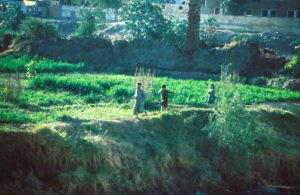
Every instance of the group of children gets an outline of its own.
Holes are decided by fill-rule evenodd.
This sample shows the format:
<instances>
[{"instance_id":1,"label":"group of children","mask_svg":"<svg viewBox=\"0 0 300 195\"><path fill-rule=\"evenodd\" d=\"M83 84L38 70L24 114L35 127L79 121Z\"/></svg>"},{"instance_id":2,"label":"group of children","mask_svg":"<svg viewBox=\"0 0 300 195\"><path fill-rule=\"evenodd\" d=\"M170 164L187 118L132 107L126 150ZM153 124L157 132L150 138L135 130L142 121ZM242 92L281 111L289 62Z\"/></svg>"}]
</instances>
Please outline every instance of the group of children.
<instances>
[{"instance_id":1,"label":"group of children","mask_svg":"<svg viewBox=\"0 0 300 195\"><path fill-rule=\"evenodd\" d=\"M146 93L141 89L142 83L138 82L136 85L137 88L133 97L131 98L136 100L135 101L134 106L134 110L133 114L137 116L135 117L138 118L138 114L141 113L145 113L145 116L147 116L147 112L145 110L144 105L146 98ZM175 94L177 93L166 90L166 85L164 84L165 85L161 85L161 89L157 92L160 94L161 94L161 101L160 103L161 107L161 111L165 110L163 109L168 109L168 94ZM207 100L206 98L206 103L211 104L213 104L216 98L215 93L215 87L213 83L210 84L210 89L207 91L208 95Z\"/></svg>"}]
</instances>

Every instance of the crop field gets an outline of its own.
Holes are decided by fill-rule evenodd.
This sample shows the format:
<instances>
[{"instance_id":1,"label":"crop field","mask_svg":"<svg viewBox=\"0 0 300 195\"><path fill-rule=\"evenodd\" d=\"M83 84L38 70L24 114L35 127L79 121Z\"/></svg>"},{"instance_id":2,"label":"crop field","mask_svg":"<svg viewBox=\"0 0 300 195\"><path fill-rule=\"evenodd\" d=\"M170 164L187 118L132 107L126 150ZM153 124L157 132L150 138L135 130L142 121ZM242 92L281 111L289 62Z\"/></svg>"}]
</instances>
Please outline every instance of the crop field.
<instances>
[{"instance_id":1,"label":"crop field","mask_svg":"<svg viewBox=\"0 0 300 195\"><path fill-rule=\"evenodd\" d=\"M81 63L75 64L55 61L34 56L33 63L27 55L20 58L15 58L9 56L5 58L0 58L1 64L1 74L2 72L0 95L1 100L0 105L0 113L1 123L25 123L46 122L60 120L85 119L120 118L132 117L132 112L133 100L130 100L134 93L135 87L133 76L96 73L91 74L84 71L85 66ZM146 102L146 107L150 114L156 114L159 110L159 106L156 102L160 101L160 97L157 92L160 88L161 84L166 84L169 90L177 93L174 95L169 95L169 101L171 105L171 109L177 105L196 106L205 106L205 101L211 80L203 81L175 79L164 77L155 77L153 84L153 99ZM300 100L300 92L296 92L287 90L281 90L241 84L236 84L233 91L236 91L242 104L252 104L270 101ZM22 88L17 96L16 82L11 79L15 74L11 72L21 71L21 78L19 82ZM228 89L219 82L214 82L216 86L216 96L220 99L224 91L233 89ZM35 70L30 77L26 73L28 66ZM25 65L32 62L30 66Z\"/></svg>"}]
</instances>

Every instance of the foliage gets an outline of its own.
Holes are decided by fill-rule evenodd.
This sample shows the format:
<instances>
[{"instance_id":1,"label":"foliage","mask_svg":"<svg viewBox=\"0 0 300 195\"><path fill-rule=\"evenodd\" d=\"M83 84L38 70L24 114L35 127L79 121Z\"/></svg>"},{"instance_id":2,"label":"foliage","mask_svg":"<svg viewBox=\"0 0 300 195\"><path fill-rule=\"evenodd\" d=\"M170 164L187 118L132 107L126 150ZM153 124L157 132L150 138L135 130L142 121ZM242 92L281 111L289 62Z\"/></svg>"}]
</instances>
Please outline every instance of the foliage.
<instances>
[{"instance_id":1,"label":"foliage","mask_svg":"<svg viewBox=\"0 0 300 195\"><path fill-rule=\"evenodd\" d=\"M25 17L25 16L22 11L20 5L16 5L10 4L12 5L7 5L7 9L6 11L1 13L0 18L0 25L1 29L5 29L18 30L18 26L22 21Z\"/></svg>"},{"instance_id":2,"label":"foliage","mask_svg":"<svg viewBox=\"0 0 300 195\"><path fill-rule=\"evenodd\" d=\"M300 39L298 39L290 43L295 47L294 51L294 55L292 61L288 62L285 66L286 72L287 70L289 74L296 77L300 77Z\"/></svg>"},{"instance_id":3,"label":"foliage","mask_svg":"<svg viewBox=\"0 0 300 195\"><path fill-rule=\"evenodd\" d=\"M16 103L20 102L19 101L19 97L22 90L20 74L18 73L11 75L7 75L7 76L0 80L0 101Z\"/></svg>"},{"instance_id":4,"label":"foliage","mask_svg":"<svg viewBox=\"0 0 300 195\"><path fill-rule=\"evenodd\" d=\"M168 31L171 22L164 18L162 13L162 9L159 5L153 4L151 0L132 0L125 4L118 10L121 20L125 21L126 26L128 33L134 38L151 38L159 40L163 39L163 34Z\"/></svg>"},{"instance_id":5,"label":"foliage","mask_svg":"<svg viewBox=\"0 0 300 195\"><path fill-rule=\"evenodd\" d=\"M223 13L229 15L239 15L240 13L241 7L242 9L244 5L250 1L248 0L218 0L218 3L223 10Z\"/></svg>"},{"instance_id":6,"label":"foliage","mask_svg":"<svg viewBox=\"0 0 300 195\"><path fill-rule=\"evenodd\" d=\"M133 95L135 88L132 83L133 77L117 75L102 75L80 74L59 75L47 74L38 74L29 84L30 89L61 90L69 91L75 94L79 94L83 95L92 93L96 94L100 94L110 98L114 98L122 100L129 98ZM211 81L203 81L172 79L165 77L154 79L154 99L159 101L160 97L157 92L160 88L161 83L167 83L168 89L177 92L177 95L169 95L169 102L178 104L203 105L207 96L206 92ZM249 104L269 101L292 100L300 99L300 93L287 90L279 90L247 85L237 84L239 88L240 99L242 104ZM223 90L220 82L215 82L216 90L216 96L218 97L219 90Z\"/></svg>"},{"instance_id":7,"label":"foliage","mask_svg":"<svg viewBox=\"0 0 300 195\"><path fill-rule=\"evenodd\" d=\"M248 34L240 32L239 32L230 40L233 42L238 42L236 43L243 42L244 42L248 40L249 38L250 40L250 36Z\"/></svg>"},{"instance_id":8,"label":"foliage","mask_svg":"<svg viewBox=\"0 0 300 195\"><path fill-rule=\"evenodd\" d=\"M162 9L159 4L153 4L153 1L149 0L132 0L124 5L118 10L121 20L125 21L126 27L129 35L128 39L141 38L145 39L149 39L149 38L161 41L168 45L172 45L181 50L183 47L186 31L186 20L173 20L171 21L164 18L162 11Z\"/></svg>"},{"instance_id":9,"label":"foliage","mask_svg":"<svg viewBox=\"0 0 300 195\"><path fill-rule=\"evenodd\" d=\"M119 8L122 4L122 0L61 0L62 5L63 4L72 5L83 6L96 7L100 6L104 8Z\"/></svg>"},{"instance_id":10,"label":"foliage","mask_svg":"<svg viewBox=\"0 0 300 195\"><path fill-rule=\"evenodd\" d=\"M208 46L211 46L216 43L217 39L216 33L218 29L219 26L216 20L212 17L211 18L205 19L203 23L204 23L204 25L200 30L200 40L205 42Z\"/></svg>"},{"instance_id":11,"label":"foliage","mask_svg":"<svg viewBox=\"0 0 300 195\"><path fill-rule=\"evenodd\" d=\"M32 121L26 114L18 112L12 111L8 111L0 109L0 124L3 123L14 123L12 124L21 123L21 124L24 123L30 122Z\"/></svg>"},{"instance_id":12,"label":"foliage","mask_svg":"<svg viewBox=\"0 0 300 195\"><path fill-rule=\"evenodd\" d=\"M85 65L84 63L80 63L74 64L66 62L52 60L52 59L43 58L36 55L31 59L28 55L24 54L22 57L16 58L13 56L9 56L1 58L0 59L0 72L3 73L13 73L17 72L24 73L44 73L46 72L59 73L73 72L80 71L84 69Z\"/></svg>"},{"instance_id":13,"label":"foliage","mask_svg":"<svg viewBox=\"0 0 300 195\"><path fill-rule=\"evenodd\" d=\"M20 26L21 37L26 39L41 38L58 38L59 36L58 29L49 22L45 20L39 18L29 17L28 17L24 20L23 20Z\"/></svg>"},{"instance_id":14,"label":"foliage","mask_svg":"<svg viewBox=\"0 0 300 195\"><path fill-rule=\"evenodd\" d=\"M233 166L237 166L242 169L249 169L250 162L254 156L258 157L266 148L270 143L271 134L258 122L258 116L253 114L246 110L245 106L242 105L242 98L239 92L242 89L237 85L238 77L239 76L229 73L228 66L223 66L222 71L222 79L220 83L220 89L217 104L213 109L208 124L204 129L215 144L216 143L213 154L217 156L227 155L227 158L232 158L232 162L236 162L230 165Z\"/></svg>"},{"instance_id":15,"label":"foliage","mask_svg":"<svg viewBox=\"0 0 300 195\"><path fill-rule=\"evenodd\" d=\"M82 14L81 22L80 26L78 28L75 33L77 36L81 36L88 37L92 36L96 29L96 24L95 17L92 13L91 11L85 10L81 10L81 16Z\"/></svg>"}]
</instances>

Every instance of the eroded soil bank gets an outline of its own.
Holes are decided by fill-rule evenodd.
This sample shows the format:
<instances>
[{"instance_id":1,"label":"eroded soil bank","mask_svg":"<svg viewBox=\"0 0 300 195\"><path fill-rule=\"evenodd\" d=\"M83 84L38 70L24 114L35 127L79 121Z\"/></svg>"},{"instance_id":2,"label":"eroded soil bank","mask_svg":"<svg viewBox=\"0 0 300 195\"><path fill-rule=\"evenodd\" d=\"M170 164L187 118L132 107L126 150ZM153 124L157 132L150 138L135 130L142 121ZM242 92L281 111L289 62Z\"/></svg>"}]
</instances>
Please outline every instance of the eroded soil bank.
<instances>
[{"instance_id":1,"label":"eroded soil bank","mask_svg":"<svg viewBox=\"0 0 300 195\"><path fill-rule=\"evenodd\" d=\"M226 149L216 153L216 144L202 128L208 123L209 114L212 110L202 108L190 109L174 113L165 113L140 120L132 119L123 119L92 121L80 121L76 120L65 123L58 122L47 124L41 124L35 127L30 126L25 130L9 130L1 129L0 144L1 191L7 194L29 193L40 194L135 194L191 194L199 191L209 194L241 194L250 189L269 188L287 189L294 192L299 191L300 176L299 139L299 130L300 120L297 109L292 109L288 106L276 104L276 106L264 105L254 108L249 108L252 114L259 115L259 122L264 125L266 131L272 131L274 145L264 150L260 155L256 152L254 157L248 163L242 158L238 161L234 160L233 155Z\"/></svg>"}]
</instances>

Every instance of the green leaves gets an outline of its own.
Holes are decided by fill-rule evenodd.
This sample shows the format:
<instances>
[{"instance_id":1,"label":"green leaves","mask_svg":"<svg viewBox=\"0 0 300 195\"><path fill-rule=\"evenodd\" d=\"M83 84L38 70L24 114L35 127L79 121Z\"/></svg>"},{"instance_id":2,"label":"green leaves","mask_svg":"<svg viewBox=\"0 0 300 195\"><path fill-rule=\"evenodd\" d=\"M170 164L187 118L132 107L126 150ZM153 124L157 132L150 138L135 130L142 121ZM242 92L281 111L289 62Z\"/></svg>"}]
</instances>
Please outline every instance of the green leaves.
<instances>
[{"instance_id":1,"label":"green leaves","mask_svg":"<svg viewBox=\"0 0 300 195\"><path fill-rule=\"evenodd\" d=\"M24 20L23 20L20 26L20 30L21 34L22 37L27 39L40 38L58 38L59 36L58 29L53 25L49 22L45 20L38 18L30 17L28 17Z\"/></svg>"},{"instance_id":2,"label":"green leaves","mask_svg":"<svg viewBox=\"0 0 300 195\"><path fill-rule=\"evenodd\" d=\"M127 30L129 35L128 39L142 38L143 39L153 39L161 41L168 45L174 45L177 49L181 49L183 46L186 30L186 20L181 21L179 20L171 21L164 18L160 4L155 4L150 0L132 0L125 4L118 11L120 19L125 22Z\"/></svg>"}]
</instances>

